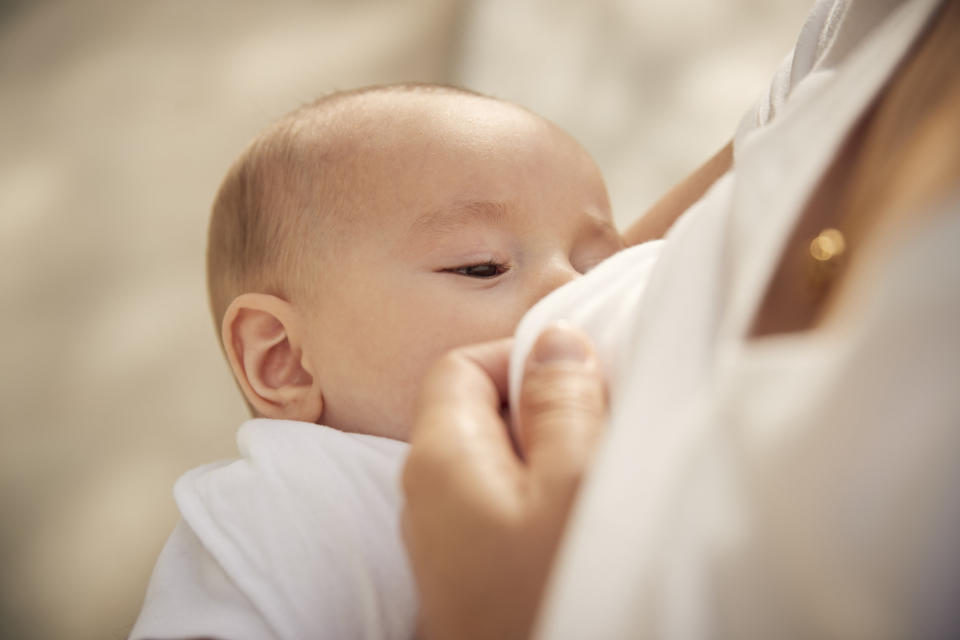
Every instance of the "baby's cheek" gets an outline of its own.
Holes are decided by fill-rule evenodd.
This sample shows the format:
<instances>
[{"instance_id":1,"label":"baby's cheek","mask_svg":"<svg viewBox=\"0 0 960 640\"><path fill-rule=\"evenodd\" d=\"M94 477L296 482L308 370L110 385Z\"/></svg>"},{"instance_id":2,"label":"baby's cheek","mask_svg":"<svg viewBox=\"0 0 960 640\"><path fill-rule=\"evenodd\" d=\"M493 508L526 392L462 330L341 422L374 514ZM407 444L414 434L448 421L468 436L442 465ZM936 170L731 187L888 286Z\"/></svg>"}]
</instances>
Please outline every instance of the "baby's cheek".
<instances>
[{"instance_id":1,"label":"baby's cheek","mask_svg":"<svg viewBox=\"0 0 960 640\"><path fill-rule=\"evenodd\" d=\"M518 322L526 310L527 306L519 300L510 300L490 304L466 314L461 320L461 332L457 338L458 346L484 342L512 336Z\"/></svg>"},{"instance_id":2,"label":"baby's cheek","mask_svg":"<svg viewBox=\"0 0 960 640\"><path fill-rule=\"evenodd\" d=\"M395 339L390 355L380 360L390 380L386 388L374 392L381 395L373 400L390 407L389 411L396 418L397 439L407 440L413 420L417 399L423 379L435 361L450 350L464 346L511 336L519 319L525 310L516 305L507 308L503 305L449 305L441 306L435 305L417 318L406 317L393 327L395 331L383 346Z\"/></svg>"}]
</instances>

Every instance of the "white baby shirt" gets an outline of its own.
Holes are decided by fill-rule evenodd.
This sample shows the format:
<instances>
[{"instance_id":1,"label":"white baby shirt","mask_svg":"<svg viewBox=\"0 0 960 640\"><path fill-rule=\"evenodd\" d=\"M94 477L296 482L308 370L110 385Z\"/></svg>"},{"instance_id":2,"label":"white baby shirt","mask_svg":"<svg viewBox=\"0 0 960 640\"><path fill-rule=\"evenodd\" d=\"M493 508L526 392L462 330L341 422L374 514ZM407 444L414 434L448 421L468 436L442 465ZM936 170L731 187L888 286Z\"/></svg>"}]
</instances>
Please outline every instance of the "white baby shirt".
<instances>
[{"instance_id":1,"label":"white baby shirt","mask_svg":"<svg viewBox=\"0 0 960 640\"><path fill-rule=\"evenodd\" d=\"M301 639L403 639L413 638L417 605L415 590L399 532L399 475L408 444L375 436L346 433L324 426L292 421L257 419L243 423L237 435L240 459L204 465L185 474L175 485L175 499L183 516L158 559L132 639L218 637L232 640Z\"/></svg>"}]
</instances>

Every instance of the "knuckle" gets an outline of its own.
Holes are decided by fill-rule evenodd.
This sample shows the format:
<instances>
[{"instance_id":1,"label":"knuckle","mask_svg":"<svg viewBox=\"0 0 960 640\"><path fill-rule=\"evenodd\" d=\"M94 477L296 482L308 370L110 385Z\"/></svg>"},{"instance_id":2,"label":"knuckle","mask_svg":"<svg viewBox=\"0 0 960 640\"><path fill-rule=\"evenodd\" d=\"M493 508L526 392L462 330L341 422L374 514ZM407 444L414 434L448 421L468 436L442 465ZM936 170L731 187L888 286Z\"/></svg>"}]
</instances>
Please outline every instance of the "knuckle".
<instances>
[{"instance_id":1,"label":"knuckle","mask_svg":"<svg viewBox=\"0 0 960 640\"><path fill-rule=\"evenodd\" d=\"M460 371L463 365L462 360L462 356L455 351L447 351L435 359L427 371L425 381L442 381L448 379Z\"/></svg>"},{"instance_id":2,"label":"knuckle","mask_svg":"<svg viewBox=\"0 0 960 640\"><path fill-rule=\"evenodd\" d=\"M456 379L463 372L463 359L454 350L443 354L433 361L426 371L421 381L419 390L414 400L414 410L415 422L423 419L423 415L436 408L437 404L446 398L449 391L448 387L451 381Z\"/></svg>"}]
</instances>

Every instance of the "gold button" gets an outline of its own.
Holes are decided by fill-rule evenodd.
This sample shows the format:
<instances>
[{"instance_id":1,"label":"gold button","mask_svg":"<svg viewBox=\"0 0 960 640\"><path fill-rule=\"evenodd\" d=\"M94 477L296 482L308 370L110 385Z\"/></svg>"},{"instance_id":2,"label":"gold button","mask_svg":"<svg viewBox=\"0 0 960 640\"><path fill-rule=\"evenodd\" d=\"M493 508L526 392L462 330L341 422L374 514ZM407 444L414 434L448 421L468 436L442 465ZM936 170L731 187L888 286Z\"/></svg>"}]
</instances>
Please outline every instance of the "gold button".
<instances>
[{"instance_id":1,"label":"gold button","mask_svg":"<svg viewBox=\"0 0 960 640\"><path fill-rule=\"evenodd\" d=\"M812 258L820 262L825 262L833 260L843 254L845 250L845 239L840 231L832 228L822 230L819 235L811 241L809 249Z\"/></svg>"},{"instance_id":2,"label":"gold button","mask_svg":"<svg viewBox=\"0 0 960 640\"><path fill-rule=\"evenodd\" d=\"M810 243L809 248L808 282L814 292L818 295L825 293L841 269L846 245L843 234L839 230L832 228L822 230Z\"/></svg>"}]
</instances>

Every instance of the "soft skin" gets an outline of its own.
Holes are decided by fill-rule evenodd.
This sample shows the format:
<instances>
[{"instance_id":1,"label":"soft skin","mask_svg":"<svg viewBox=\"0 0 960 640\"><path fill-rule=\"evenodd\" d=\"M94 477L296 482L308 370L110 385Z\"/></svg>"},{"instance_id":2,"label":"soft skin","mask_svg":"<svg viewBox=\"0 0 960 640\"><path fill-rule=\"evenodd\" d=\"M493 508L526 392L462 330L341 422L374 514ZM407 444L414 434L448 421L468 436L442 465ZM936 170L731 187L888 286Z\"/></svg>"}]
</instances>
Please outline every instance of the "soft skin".
<instances>
[{"instance_id":1,"label":"soft skin","mask_svg":"<svg viewBox=\"0 0 960 640\"><path fill-rule=\"evenodd\" d=\"M417 390L430 362L453 347L510 335L521 317L540 297L588 270L623 246L614 227L603 179L590 157L569 135L550 123L518 107L484 97L442 93L405 92L361 96L351 111L352 152L358 171L351 215L333 224L332 260L303 265L303 276L311 280L310 295L288 301L262 293L242 294L229 306L222 327L227 354L244 394L259 415L319 422L344 430L407 439Z\"/></svg>"}]
</instances>

